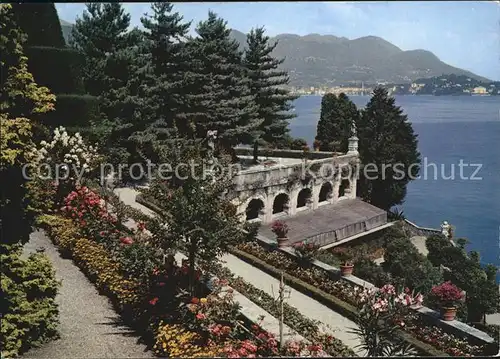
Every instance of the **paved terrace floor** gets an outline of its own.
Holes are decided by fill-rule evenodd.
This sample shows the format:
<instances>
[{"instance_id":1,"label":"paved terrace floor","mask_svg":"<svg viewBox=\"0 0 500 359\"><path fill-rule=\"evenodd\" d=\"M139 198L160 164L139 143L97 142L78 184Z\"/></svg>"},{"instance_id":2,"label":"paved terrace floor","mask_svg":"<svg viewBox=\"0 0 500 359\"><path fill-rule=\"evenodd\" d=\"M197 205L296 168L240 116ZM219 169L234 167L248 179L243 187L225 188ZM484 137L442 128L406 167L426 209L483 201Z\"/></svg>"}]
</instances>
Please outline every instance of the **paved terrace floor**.
<instances>
[{"instance_id":1,"label":"paved terrace floor","mask_svg":"<svg viewBox=\"0 0 500 359\"><path fill-rule=\"evenodd\" d=\"M289 228L288 238L290 243L294 243L302 241L307 238L313 237L322 233L333 231L344 227L348 225L359 223L378 215L386 213L382 210L358 199L346 199L334 204L321 205L317 210L307 210L300 212L293 216L285 216L278 218L287 224ZM259 234L270 239L275 238L275 234L271 231L272 224L268 224L260 226ZM381 222L380 225L383 225L387 222Z\"/></svg>"}]
</instances>

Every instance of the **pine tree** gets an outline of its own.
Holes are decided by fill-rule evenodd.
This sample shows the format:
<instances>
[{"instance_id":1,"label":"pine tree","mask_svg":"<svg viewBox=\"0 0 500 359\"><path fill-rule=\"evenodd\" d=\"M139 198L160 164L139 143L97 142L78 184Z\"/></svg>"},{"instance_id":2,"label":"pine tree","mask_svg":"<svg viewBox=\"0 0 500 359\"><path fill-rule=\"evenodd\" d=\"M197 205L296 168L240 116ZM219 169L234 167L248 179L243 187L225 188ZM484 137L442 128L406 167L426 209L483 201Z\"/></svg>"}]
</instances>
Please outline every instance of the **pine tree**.
<instances>
[{"instance_id":1,"label":"pine tree","mask_svg":"<svg viewBox=\"0 0 500 359\"><path fill-rule=\"evenodd\" d=\"M289 91L282 86L289 84L289 78L287 72L278 70L278 66L284 62L284 59L277 59L271 56L272 52L278 44L277 40L274 44L269 44L269 37L264 35L264 28L252 29L247 36L247 43L248 47L245 51L244 62L250 81L251 94L255 96L255 100L258 110L258 118L264 120L258 129L262 132L261 139L271 145L280 147L284 146L289 132L288 125L288 120L295 118L296 115L289 112L293 107L291 102L299 97L291 95Z\"/></svg>"},{"instance_id":2,"label":"pine tree","mask_svg":"<svg viewBox=\"0 0 500 359\"><path fill-rule=\"evenodd\" d=\"M130 24L130 15L126 13L120 3L109 3L103 4L89 3L81 18L78 18L72 32L70 45L82 53L85 58L82 75L86 90L91 94L99 97L100 103L101 117L98 122L93 123L90 136L93 140L97 140L106 150L109 160L113 163L121 163L136 160L138 156L135 146L130 137L141 119L140 112L143 87L140 84L140 73L137 69L142 66L143 57L141 51L142 32L137 29L127 31Z\"/></svg>"},{"instance_id":3,"label":"pine tree","mask_svg":"<svg viewBox=\"0 0 500 359\"><path fill-rule=\"evenodd\" d=\"M106 78L105 67L107 58L118 51L128 47L129 43L127 32L130 22L130 15L125 13L124 9L120 3L89 3L81 18L77 18L74 26L72 30L70 45L85 55L85 60L84 69L82 75L84 82L85 89L92 95L99 96L105 91L110 84Z\"/></svg>"},{"instance_id":4,"label":"pine tree","mask_svg":"<svg viewBox=\"0 0 500 359\"><path fill-rule=\"evenodd\" d=\"M372 204L388 211L392 206L402 204L406 195L407 184L419 175L420 155L417 147L418 143L417 136L414 132L411 124L401 108L395 105L395 99L389 96L387 91L379 86L374 91L371 99L364 110L357 124L357 135L359 139L359 148L361 161L363 166L370 164L370 171L361 171L358 188L361 196ZM373 171L375 165L377 170Z\"/></svg>"},{"instance_id":5,"label":"pine tree","mask_svg":"<svg viewBox=\"0 0 500 359\"><path fill-rule=\"evenodd\" d=\"M198 36L187 43L192 62L192 72L188 74L190 88L188 97L190 110L190 121L194 126L194 136L198 138L205 138L208 130L217 130L220 145L230 152L232 147L240 143L250 144L254 142L261 122L257 117L257 110L242 63L242 55L239 49L238 42L230 38L230 32L225 21L210 11L208 19L199 23L196 29Z\"/></svg>"},{"instance_id":6,"label":"pine tree","mask_svg":"<svg viewBox=\"0 0 500 359\"><path fill-rule=\"evenodd\" d=\"M320 119L317 126L317 134L315 140L319 142L319 149L322 151L327 151L346 152L348 148L348 139L351 135L352 124L358 122L359 113L355 104L343 93L337 96L334 94L327 94L322 97Z\"/></svg>"},{"instance_id":7,"label":"pine tree","mask_svg":"<svg viewBox=\"0 0 500 359\"><path fill-rule=\"evenodd\" d=\"M143 116L151 119L143 124L143 128L133 135L134 139L140 146L149 150L148 156L158 157L156 148L165 144L170 139L182 134L189 132L187 128L186 108L185 99L186 85L184 77L185 70L189 65L189 58L186 54L185 47L185 41L191 22L183 23L183 17L173 10L173 4L157 2L151 5L153 14L140 18L145 29L144 34L145 47L150 55L149 69L145 71L147 87L143 112Z\"/></svg>"}]
</instances>

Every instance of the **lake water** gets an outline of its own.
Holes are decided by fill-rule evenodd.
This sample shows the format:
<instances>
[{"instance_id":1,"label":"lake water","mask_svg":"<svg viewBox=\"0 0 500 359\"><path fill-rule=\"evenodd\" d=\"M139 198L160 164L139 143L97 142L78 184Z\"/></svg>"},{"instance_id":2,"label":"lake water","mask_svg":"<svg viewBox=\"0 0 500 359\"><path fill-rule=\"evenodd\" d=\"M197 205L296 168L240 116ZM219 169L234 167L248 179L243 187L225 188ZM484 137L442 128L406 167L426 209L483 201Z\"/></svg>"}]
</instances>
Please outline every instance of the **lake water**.
<instances>
[{"instance_id":1,"label":"lake water","mask_svg":"<svg viewBox=\"0 0 500 359\"><path fill-rule=\"evenodd\" d=\"M421 178L411 182L408 187L407 197L401 208L409 220L421 226L436 228L445 220L456 227L455 233L456 237L466 237L469 241L467 249L480 251L482 263L500 264L500 97L445 97L423 96L396 96L396 104L401 107L408 116L419 139L419 150L423 159L427 158L427 179ZM303 96L295 101L297 118L290 122L291 136L305 138L311 146L316 134L316 128L320 112L321 96ZM471 179L461 179L458 165L461 159L467 164L482 164L481 170L475 175L481 180L473 180L471 177L476 167L463 167L463 177ZM364 107L369 100L369 96L351 96L352 101L359 107ZM452 167L455 167L455 179L445 180L451 176ZM432 167L432 163L437 164L437 171ZM444 171L441 176L441 166Z\"/></svg>"}]
</instances>

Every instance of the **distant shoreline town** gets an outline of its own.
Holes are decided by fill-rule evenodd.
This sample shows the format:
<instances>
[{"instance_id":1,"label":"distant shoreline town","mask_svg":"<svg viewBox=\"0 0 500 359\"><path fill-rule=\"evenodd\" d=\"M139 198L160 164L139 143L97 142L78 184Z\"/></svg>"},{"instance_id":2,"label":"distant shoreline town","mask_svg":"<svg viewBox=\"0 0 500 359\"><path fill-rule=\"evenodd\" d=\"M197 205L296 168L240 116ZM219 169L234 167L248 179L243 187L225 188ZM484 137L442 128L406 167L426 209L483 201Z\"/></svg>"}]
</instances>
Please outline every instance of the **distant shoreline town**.
<instances>
[{"instance_id":1,"label":"distant shoreline town","mask_svg":"<svg viewBox=\"0 0 500 359\"><path fill-rule=\"evenodd\" d=\"M375 87L381 86L387 89L391 95L422 95L445 96L496 96L500 95L500 81L486 83L478 81L466 76L448 75L441 75L443 76L415 80L414 82L403 84L392 84L385 82L379 82L376 84L367 84L363 83L348 85L330 86L291 87L290 90L294 95L323 95L327 93L332 93L337 94L344 93L347 95L369 95Z\"/></svg>"}]
</instances>

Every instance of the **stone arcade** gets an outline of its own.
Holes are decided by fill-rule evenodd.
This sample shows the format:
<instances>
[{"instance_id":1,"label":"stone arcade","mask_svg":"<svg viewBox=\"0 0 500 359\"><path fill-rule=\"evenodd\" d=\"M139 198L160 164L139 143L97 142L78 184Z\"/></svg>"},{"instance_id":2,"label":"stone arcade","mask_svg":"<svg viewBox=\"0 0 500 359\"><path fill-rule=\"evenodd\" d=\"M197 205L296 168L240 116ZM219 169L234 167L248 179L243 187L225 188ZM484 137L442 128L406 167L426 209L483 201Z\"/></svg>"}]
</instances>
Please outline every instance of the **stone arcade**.
<instances>
[{"instance_id":1,"label":"stone arcade","mask_svg":"<svg viewBox=\"0 0 500 359\"><path fill-rule=\"evenodd\" d=\"M347 153L293 151L289 150L269 150L259 151L259 163L253 164L252 148L236 148L236 152L244 166L234 179L234 188L236 195L234 202L245 220L262 222L260 234L270 238L274 238L269 226L276 219L283 219L290 227L289 239L291 243L304 240L314 241L321 245L326 245L381 226L387 223L387 213L356 198L356 188L359 162L358 139L354 134L349 140L349 148Z\"/></svg>"}]
</instances>

